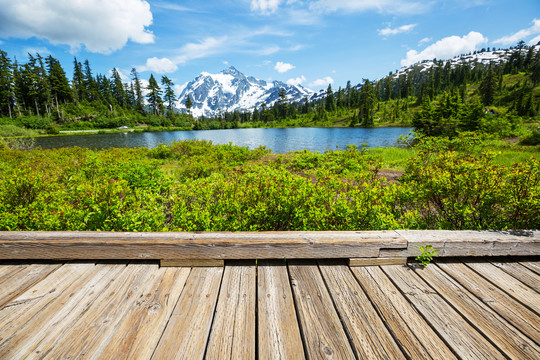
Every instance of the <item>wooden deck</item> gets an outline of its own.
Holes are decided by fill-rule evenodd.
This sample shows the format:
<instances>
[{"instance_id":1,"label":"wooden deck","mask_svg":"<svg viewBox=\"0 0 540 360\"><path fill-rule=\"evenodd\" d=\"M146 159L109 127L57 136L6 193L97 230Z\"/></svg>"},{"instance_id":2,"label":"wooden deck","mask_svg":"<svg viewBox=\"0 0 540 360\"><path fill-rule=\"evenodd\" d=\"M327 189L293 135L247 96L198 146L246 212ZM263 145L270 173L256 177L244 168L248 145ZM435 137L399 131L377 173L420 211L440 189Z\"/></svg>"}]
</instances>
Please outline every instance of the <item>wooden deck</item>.
<instances>
[{"instance_id":1,"label":"wooden deck","mask_svg":"<svg viewBox=\"0 0 540 360\"><path fill-rule=\"evenodd\" d=\"M225 267L159 267L157 262L4 262L0 263L0 359L235 359L454 359L540 359L540 258L506 258L483 258L441 259L424 269L409 266L393 265L366 267L348 267L344 260L259 260L226 261Z\"/></svg>"}]
</instances>

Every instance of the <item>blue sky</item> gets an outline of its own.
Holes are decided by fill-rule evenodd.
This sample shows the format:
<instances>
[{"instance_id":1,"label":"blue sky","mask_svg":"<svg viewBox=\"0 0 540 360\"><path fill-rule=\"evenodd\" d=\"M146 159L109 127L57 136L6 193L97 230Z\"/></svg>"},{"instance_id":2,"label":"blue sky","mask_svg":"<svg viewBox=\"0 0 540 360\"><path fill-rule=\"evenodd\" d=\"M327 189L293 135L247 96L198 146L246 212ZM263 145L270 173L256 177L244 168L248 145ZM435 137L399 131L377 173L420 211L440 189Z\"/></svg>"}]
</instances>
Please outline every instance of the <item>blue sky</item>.
<instances>
[{"instance_id":1,"label":"blue sky","mask_svg":"<svg viewBox=\"0 0 540 360\"><path fill-rule=\"evenodd\" d=\"M151 72L160 77L165 74L179 86L197 76L202 71L216 73L229 66L234 66L245 74L266 80L278 80L301 84L314 90L326 88L329 83L336 89L350 80L354 85L366 78L371 80L382 77L404 65L435 57L441 59L487 47L509 47L521 39L531 44L540 41L540 0L493 1L475 0L434 1L398 0L316 0L312 1L290 0L181 1L163 0L0 0L0 48L20 62L26 62L27 52L51 55L60 60L68 75L72 75L74 55L80 61L89 60L94 73L107 74L115 66L128 77L132 67L136 67L143 79L148 79Z\"/></svg>"}]
</instances>

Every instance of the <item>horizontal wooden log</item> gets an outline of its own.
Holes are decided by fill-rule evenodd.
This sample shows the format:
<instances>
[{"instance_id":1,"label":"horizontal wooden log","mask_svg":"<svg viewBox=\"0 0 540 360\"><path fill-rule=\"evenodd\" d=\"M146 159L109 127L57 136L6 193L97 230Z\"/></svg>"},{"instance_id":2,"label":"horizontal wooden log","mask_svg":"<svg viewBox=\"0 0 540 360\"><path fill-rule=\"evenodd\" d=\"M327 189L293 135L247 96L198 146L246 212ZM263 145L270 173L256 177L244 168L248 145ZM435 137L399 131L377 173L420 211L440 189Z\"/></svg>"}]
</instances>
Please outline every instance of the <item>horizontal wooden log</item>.
<instances>
[{"instance_id":1,"label":"horizontal wooden log","mask_svg":"<svg viewBox=\"0 0 540 360\"><path fill-rule=\"evenodd\" d=\"M378 257L381 248L406 248L407 244L406 240L394 231L348 232L251 232L151 233L80 232L0 232L0 259L177 259L269 259Z\"/></svg>"},{"instance_id":2,"label":"horizontal wooden log","mask_svg":"<svg viewBox=\"0 0 540 360\"><path fill-rule=\"evenodd\" d=\"M513 256L540 255L540 231L474 231L465 231L433 230L428 231L420 230L397 230L395 231L407 241L408 245L406 249L401 249L381 250L380 257L417 257L420 253L420 246L432 245L434 249L440 249L436 256L441 257L472 256Z\"/></svg>"},{"instance_id":3,"label":"horizontal wooden log","mask_svg":"<svg viewBox=\"0 0 540 360\"><path fill-rule=\"evenodd\" d=\"M164 259L160 261L160 266L163 267L224 267L224 260L214 259Z\"/></svg>"},{"instance_id":4,"label":"horizontal wooden log","mask_svg":"<svg viewBox=\"0 0 540 360\"><path fill-rule=\"evenodd\" d=\"M349 266L353 267L358 266L368 266L391 265L406 265L407 261L407 257L401 257L399 258L353 258L349 259Z\"/></svg>"}]
</instances>

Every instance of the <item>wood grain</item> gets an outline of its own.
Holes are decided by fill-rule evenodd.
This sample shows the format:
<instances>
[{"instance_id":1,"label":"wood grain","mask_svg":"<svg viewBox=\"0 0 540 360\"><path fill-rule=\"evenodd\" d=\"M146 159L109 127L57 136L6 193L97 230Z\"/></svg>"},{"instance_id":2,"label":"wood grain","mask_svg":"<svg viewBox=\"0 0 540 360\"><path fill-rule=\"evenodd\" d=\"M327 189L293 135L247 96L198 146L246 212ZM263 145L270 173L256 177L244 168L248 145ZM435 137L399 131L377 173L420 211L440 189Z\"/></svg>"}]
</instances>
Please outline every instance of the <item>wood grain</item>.
<instances>
[{"instance_id":1,"label":"wood grain","mask_svg":"<svg viewBox=\"0 0 540 360\"><path fill-rule=\"evenodd\" d=\"M391 265L404 265L408 262L406 257L402 257L400 258L353 258L349 259L348 264L350 267L357 266L368 266Z\"/></svg>"},{"instance_id":2,"label":"wood grain","mask_svg":"<svg viewBox=\"0 0 540 360\"><path fill-rule=\"evenodd\" d=\"M255 352L256 336L255 332L256 322L255 318L256 302L256 268L253 260L242 262L229 262L225 268L216 311L205 358L218 360L235 359L255 359Z\"/></svg>"},{"instance_id":3,"label":"wood grain","mask_svg":"<svg viewBox=\"0 0 540 360\"><path fill-rule=\"evenodd\" d=\"M355 356L341 322L317 265L313 262L290 260L288 264L292 287L307 354L309 359L353 359Z\"/></svg>"},{"instance_id":4,"label":"wood grain","mask_svg":"<svg viewBox=\"0 0 540 360\"><path fill-rule=\"evenodd\" d=\"M62 337L56 341L53 349L42 347L37 349L43 355L43 359L72 359L83 358L91 354L96 354L113 333L127 311L138 298L132 294L139 294L146 281L151 281L158 265L138 264L130 264L123 270L110 286L110 290L103 291L92 304L88 311L84 312Z\"/></svg>"},{"instance_id":5,"label":"wood grain","mask_svg":"<svg viewBox=\"0 0 540 360\"><path fill-rule=\"evenodd\" d=\"M446 342L458 356L468 359L506 359L482 334L477 331L441 297L419 277L410 269L400 266L383 266L382 269L392 280L405 296L417 309L437 332L444 338Z\"/></svg>"},{"instance_id":6,"label":"wood grain","mask_svg":"<svg viewBox=\"0 0 540 360\"><path fill-rule=\"evenodd\" d=\"M320 269L336 307L359 358L382 359L382 358L395 359L405 359L405 357L384 324L379 315L347 266L338 263L334 261L319 261Z\"/></svg>"},{"instance_id":7,"label":"wood grain","mask_svg":"<svg viewBox=\"0 0 540 360\"><path fill-rule=\"evenodd\" d=\"M395 230L399 235L406 239L408 244L406 249L402 250L381 250L381 257L417 257L420 253L419 246L432 245L435 249L439 249L437 257L478 256L495 256L526 255L536 255L540 254L540 231L525 231L519 232L497 231L472 231L434 230Z\"/></svg>"},{"instance_id":8,"label":"wood grain","mask_svg":"<svg viewBox=\"0 0 540 360\"><path fill-rule=\"evenodd\" d=\"M392 231L356 232L329 232L243 232L221 233L206 232L198 233L126 233L104 232L0 232L0 259L177 259L249 259L324 258L378 257L380 248L405 248L407 243L403 238Z\"/></svg>"},{"instance_id":9,"label":"wood grain","mask_svg":"<svg viewBox=\"0 0 540 360\"><path fill-rule=\"evenodd\" d=\"M119 275L125 266L113 265L96 265L88 275L80 278L49 304L44 310L40 312L24 327L0 345L0 358L4 359L19 358L40 357L42 349L48 350L53 348L55 342L63 336L76 321L91 305L96 298L114 282L115 277Z\"/></svg>"},{"instance_id":10,"label":"wood grain","mask_svg":"<svg viewBox=\"0 0 540 360\"><path fill-rule=\"evenodd\" d=\"M258 312L258 359L305 359L304 351L291 288L286 265L284 261L263 260L258 262L258 280L257 284L258 294L257 300Z\"/></svg>"},{"instance_id":11,"label":"wood grain","mask_svg":"<svg viewBox=\"0 0 540 360\"><path fill-rule=\"evenodd\" d=\"M451 359L456 359L454 354L414 307L408 301L393 284L382 270L378 267L356 267L351 269L368 296L380 313L382 318L388 326L401 346L404 352L412 359L438 359L442 360Z\"/></svg>"},{"instance_id":12,"label":"wood grain","mask_svg":"<svg viewBox=\"0 0 540 360\"><path fill-rule=\"evenodd\" d=\"M32 326L35 329L40 327L41 325L34 323L29 324L32 319L38 314L46 310L49 305L84 274L86 274L86 280L93 276L95 264L91 263L83 264L65 264L48 276L43 279L9 302L0 312L0 345L6 342L19 331L28 325Z\"/></svg>"},{"instance_id":13,"label":"wood grain","mask_svg":"<svg viewBox=\"0 0 540 360\"><path fill-rule=\"evenodd\" d=\"M126 314L107 343L95 354L101 359L150 359L155 349L183 289L191 268L161 268L155 270L155 275L140 292L132 294L136 300L128 309Z\"/></svg>"},{"instance_id":14,"label":"wood grain","mask_svg":"<svg viewBox=\"0 0 540 360\"><path fill-rule=\"evenodd\" d=\"M540 276L525 266L519 263L513 262L495 261L491 261L491 263L525 284L536 291L540 293Z\"/></svg>"},{"instance_id":15,"label":"wood grain","mask_svg":"<svg viewBox=\"0 0 540 360\"><path fill-rule=\"evenodd\" d=\"M499 268L488 262L473 262L466 259L465 258L464 263L496 285L501 288L511 296L537 313L540 314L540 294L535 291L520 281Z\"/></svg>"},{"instance_id":16,"label":"wood grain","mask_svg":"<svg viewBox=\"0 0 540 360\"><path fill-rule=\"evenodd\" d=\"M193 268L187 280L186 285L172 314L161 339L151 359L163 359L167 358L196 360L203 359L209 335L223 272L223 267L200 267Z\"/></svg>"},{"instance_id":17,"label":"wood grain","mask_svg":"<svg viewBox=\"0 0 540 360\"><path fill-rule=\"evenodd\" d=\"M462 286L436 266L432 265L415 272L428 283L477 329L483 333L492 342L508 356L517 359L540 359L540 347L529 339L490 308L479 300L472 294Z\"/></svg>"},{"instance_id":18,"label":"wood grain","mask_svg":"<svg viewBox=\"0 0 540 360\"><path fill-rule=\"evenodd\" d=\"M62 264L58 263L56 264L34 264L27 266L16 272L10 277L0 284L0 309L4 307L8 302L24 292L30 287L35 284L54 271L59 268Z\"/></svg>"},{"instance_id":19,"label":"wood grain","mask_svg":"<svg viewBox=\"0 0 540 360\"><path fill-rule=\"evenodd\" d=\"M490 283L484 278L469 267L462 263L449 263L440 261L436 264L465 288L479 298L485 304L491 308L538 344L540 344L540 318L533 312L521 304L505 292Z\"/></svg>"},{"instance_id":20,"label":"wood grain","mask_svg":"<svg viewBox=\"0 0 540 360\"><path fill-rule=\"evenodd\" d=\"M163 267L214 267L219 266L224 267L224 260L208 259L165 259L160 261L160 266Z\"/></svg>"}]
</instances>

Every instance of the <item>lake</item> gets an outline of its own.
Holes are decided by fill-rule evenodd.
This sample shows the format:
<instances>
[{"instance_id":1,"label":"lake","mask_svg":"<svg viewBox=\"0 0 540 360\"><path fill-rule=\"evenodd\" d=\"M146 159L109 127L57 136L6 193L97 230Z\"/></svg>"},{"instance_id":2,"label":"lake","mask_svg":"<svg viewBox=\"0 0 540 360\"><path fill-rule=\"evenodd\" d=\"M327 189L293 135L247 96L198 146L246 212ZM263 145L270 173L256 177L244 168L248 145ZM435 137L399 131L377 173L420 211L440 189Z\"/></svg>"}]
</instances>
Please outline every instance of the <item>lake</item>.
<instances>
[{"instance_id":1,"label":"lake","mask_svg":"<svg viewBox=\"0 0 540 360\"><path fill-rule=\"evenodd\" d=\"M36 146L40 146L45 149L76 146L97 149L116 147L145 147L152 148L156 147L161 143L167 144L178 140L201 139L210 140L216 144L226 144L230 143L240 146L246 146L252 149L262 145L276 153L282 153L305 149L322 152L326 150L344 149L348 144L371 147L383 147L394 146L400 135L410 134L411 128L389 127L387 128L263 128L208 130L178 131L97 134L89 135L73 135L42 137L36 138Z\"/></svg>"}]
</instances>

